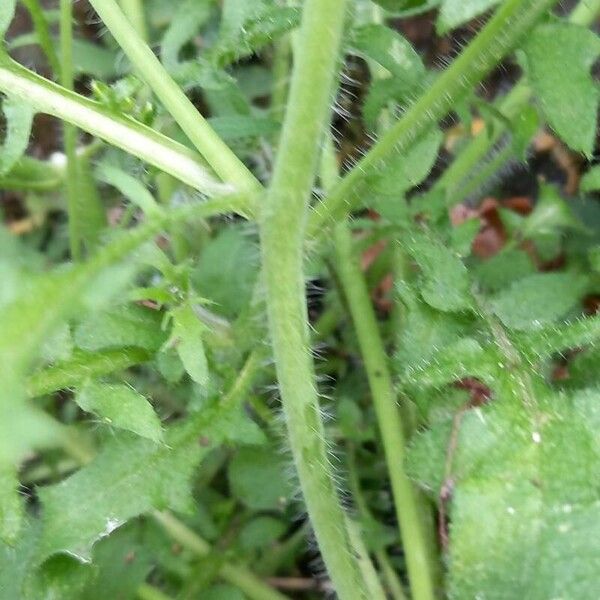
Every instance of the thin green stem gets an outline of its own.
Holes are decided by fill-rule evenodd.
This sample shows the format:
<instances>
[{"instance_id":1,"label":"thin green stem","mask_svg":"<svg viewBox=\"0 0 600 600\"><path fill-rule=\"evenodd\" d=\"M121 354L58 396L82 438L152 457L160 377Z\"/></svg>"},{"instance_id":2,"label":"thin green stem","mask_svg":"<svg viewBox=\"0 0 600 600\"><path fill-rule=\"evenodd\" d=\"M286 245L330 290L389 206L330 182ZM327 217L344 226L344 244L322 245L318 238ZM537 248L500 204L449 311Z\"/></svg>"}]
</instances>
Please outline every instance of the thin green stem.
<instances>
[{"instance_id":1,"label":"thin green stem","mask_svg":"<svg viewBox=\"0 0 600 600\"><path fill-rule=\"evenodd\" d=\"M367 178L385 168L391 156L404 153L411 145L450 111L456 103L484 77L516 44L523 35L554 5L558 0L542 0L535 2L528 0L506 0L478 35L412 106L340 182L312 213L308 229L309 237L323 237L328 228L351 210L364 188Z\"/></svg>"},{"instance_id":2,"label":"thin green stem","mask_svg":"<svg viewBox=\"0 0 600 600\"><path fill-rule=\"evenodd\" d=\"M64 135L64 146L67 162L67 176L65 182L67 199L69 226L69 235L71 254L74 260L80 260L82 256L82 246L83 242L80 219L82 211L82 203L83 199L79 197L77 184L79 177L77 158L77 130L70 124L64 123L63 127ZM63 87L68 90L74 90L73 46L73 29L72 0L60 0L60 80Z\"/></svg>"},{"instance_id":3,"label":"thin green stem","mask_svg":"<svg viewBox=\"0 0 600 600\"><path fill-rule=\"evenodd\" d=\"M137 33L135 29L114 0L90 0L90 2L119 45L128 57L136 70L154 92L190 140L215 171L222 179L235 185L239 190L256 191L260 190L260 185L254 176L214 131L162 65L158 59Z\"/></svg>"},{"instance_id":4,"label":"thin green stem","mask_svg":"<svg viewBox=\"0 0 600 600\"><path fill-rule=\"evenodd\" d=\"M434 586L434 568L431 564L428 545L417 500L417 495L403 467L405 456L404 424L396 402L396 396L388 366L388 362L365 280L352 246L352 239L348 225L345 221L335 226L334 241L336 256L336 269L350 309L368 379L384 450L406 559L412 595L415 600L431 600L435 597Z\"/></svg>"},{"instance_id":5,"label":"thin green stem","mask_svg":"<svg viewBox=\"0 0 600 600\"><path fill-rule=\"evenodd\" d=\"M303 271L304 226L315 173L318 147L329 118L333 87L348 2L344 0L307 0L304 4L301 29L298 35L288 106L272 182L262 211L261 240L269 324L280 391L290 444L307 508L324 561L339 597L344 600L369 597L352 548L329 461L317 393L313 361L310 353Z\"/></svg>"},{"instance_id":6,"label":"thin green stem","mask_svg":"<svg viewBox=\"0 0 600 600\"><path fill-rule=\"evenodd\" d=\"M222 579L237 587L252 600L287 600L285 596L269 586L244 567L230 563L223 563L219 570L219 574ZM164 528L167 533L182 546L200 557L208 556L213 551L211 545L169 512L155 512L153 516Z\"/></svg>"},{"instance_id":7,"label":"thin green stem","mask_svg":"<svg viewBox=\"0 0 600 600\"><path fill-rule=\"evenodd\" d=\"M39 0L22 0L23 3L30 15L33 25L38 37L39 44L46 57L49 65L56 77L61 74L61 65L53 43L47 19L41 6Z\"/></svg>"},{"instance_id":8,"label":"thin green stem","mask_svg":"<svg viewBox=\"0 0 600 600\"><path fill-rule=\"evenodd\" d=\"M226 194L233 191L233 186L219 182L196 153L169 138L134 120L114 113L94 102L43 78L4 56L0 56L0 90L31 104L38 111L54 116L104 140L109 143L154 166L209 196Z\"/></svg>"}]
</instances>

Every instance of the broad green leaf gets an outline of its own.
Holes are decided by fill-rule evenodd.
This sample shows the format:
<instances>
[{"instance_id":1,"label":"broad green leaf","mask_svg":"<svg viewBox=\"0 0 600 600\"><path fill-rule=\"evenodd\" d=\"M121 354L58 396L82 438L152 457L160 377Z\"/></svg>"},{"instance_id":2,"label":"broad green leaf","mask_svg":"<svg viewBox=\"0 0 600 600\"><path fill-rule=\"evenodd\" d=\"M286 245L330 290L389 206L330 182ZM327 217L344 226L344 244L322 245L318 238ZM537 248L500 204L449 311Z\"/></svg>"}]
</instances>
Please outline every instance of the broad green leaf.
<instances>
[{"instance_id":1,"label":"broad green leaf","mask_svg":"<svg viewBox=\"0 0 600 600\"><path fill-rule=\"evenodd\" d=\"M74 339L76 344L80 349L91 352L111 348L130 346L142 348L153 352L159 350L166 340L166 335L162 329L162 315L158 311L135 305L121 305L87 317L75 328Z\"/></svg>"},{"instance_id":2,"label":"broad green leaf","mask_svg":"<svg viewBox=\"0 0 600 600\"><path fill-rule=\"evenodd\" d=\"M42 506L44 527L37 558L39 562L56 553L67 553L84 562L90 561L92 545L99 539L106 536L132 518L155 509L161 510L168 508L184 512L193 506L190 487L192 474L200 461L213 447L230 438L231 419L239 408L229 411L216 407L189 417L184 423L176 425L167 431L164 445L125 433L118 435L108 441L94 461L61 483L40 489L39 493Z\"/></svg>"},{"instance_id":3,"label":"broad green leaf","mask_svg":"<svg viewBox=\"0 0 600 600\"><path fill-rule=\"evenodd\" d=\"M31 106L19 99L13 98L9 96L4 98L2 105L2 110L7 122L7 126L2 148L0 150L0 176L3 176L10 172L13 167L24 154L27 149L35 112Z\"/></svg>"},{"instance_id":4,"label":"broad green leaf","mask_svg":"<svg viewBox=\"0 0 600 600\"><path fill-rule=\"evenodd\" d=\"M133 389L123 384L108 384L89 381L75 394L75 401L84 411L96 414L106 423L115 427L133 432L141 436L157 442L162 440L162 429L160 421L147 399Z\"/></svg>"},{"instance_id":5,"label":"broad green leaf","mask_svg":"<svg viewBox=\"0 0 600 600\"><path fill-rule=\"evenodd\" d=\"M144 212L148 216L160 214L162 210L158 205L152 195L144 185L136 178L130 175L121 169L107 164L101 164L96 170L96 175L99 180L112 186L119 190L123 195Z\"/></svg>"},{"instance_id":6,"label":"broad green leaf","mask_svg":"<svg viewBox=\"0 0 600 600\"><path fill-rule=\"evenodd\" d=\"M473 269L477 280L484 290L495 292L524 277L534 274L536 271L532 258L522 249L504 249L489 259L482 262Z\"/></svg>"},{"instance_id":7,"label":"broad green leaf","mask_svg":"<svg viewBox=\"0 0 600 600\"><path fill-rule=\"evenodd\" d=\"M263 549L271 545L285 533L288 527L285 522L270 516L259 516L248 523L239 531L239 544L242 549L246 551L254 551Z\"/></svg>"},{"instance_id":8,"label":"broad green leaf","mask_svg":"<svg viewBox=\"0 0 600 600\"><path fill-rule=\"evenodd\" d=\"M204 347L203 338L205 331L205 327L196 314L191 304L186 304L174 309L170 313L173 319L173 325L172 338L180 358L186 370L192 379L201 386L207 386L209 379L208 365Z\"/></svg>"},{"instance_id":9,"label":"broad green leaf","mask_svg":"<svg viewBox=\"0 0 600 600\"><path fill-rule=\"evenodd\" d=\"M264 447L252 448L248 447L239 450L230 463L228 470L228 477L232 492L235 497L247 506L255 510L282 510L290 500L292 492L291 485L286 474L283 456L272 447Z\"/></svg>"},{"instance_id":10,"label":"broad green leaf","mask_svg":"<svg viewBox=\"0 0 600 600\"><path fill-rule=\"evenodd\" d=\"M600 499L595 483L600 473L598 430L598 392L594 391L573 398L559 397L541 400L540 406L530 413L499 398L488 408L471 410L460 420L456 447L451 461L452 497L450 503L450 596L454 598L475 598L479 594L491 600L518 597L527 589L527 597L533 600L562 597L592 599L597 595L598 548L593 540L597 539ZM409 468L436 496L443 483L451 427L449 423L417 438L410 454Z\"/></svg>"},{"instance_id":11,"label":"broad green leaf","mask_svg":"<svg viewBox=\"0 0 600 600\"><path fill-rule=\"evenodd\" d=\"M442 0L441 7L437 22L437 28L439 33L444 33L468 21L481 14L490 8L498 4L499 0Z\"/></svg>"},{"instance_id":12,"label":"broad green leaf","mask_svg":"<svg viewBox=\"0 0 600 600\"><path fill-rule=\"evenodd\" d=\"M14 16L15 9L16 5L16 0L3 0L0 6L0 38L3 39Z\"/></svg>"},{"instance_id":13,"label":"broad green leaf","mask_svg":"<svg viewBox=\"0 0 600 600\"><path fill-rule=\"evenodd\" d=\"M573 149L582 152L591 158L594 147L598 105L600 90L591 75L590 69L600 54L600 38L590 30L573 25L562 23L558 24L547 24L536 27L527 38L523 47L526 57L526 68L528 77L549 123L566 144Z\"/></svg>"},{"instance_id":14,"label":"broad green leaf","mask_svg":"<svg viewBox=\"0 0 600 600\"><path fill-rule=\"evenodd\" d=\"M516 329L534 329L557 320L565 315L579 304L588 286L588 281L585 276L573 273L536 273L513 283L510 287L496 295L491 302L492 309L506 326Z\"/></svg>"},{"instance_id":15,"label":"broad green leaf","mask_svg":"<svg viewBox=\"0 0 600 600\"><path fill-rule=\"evenodd\" d=\"M258 270L258 251L255 239L245 227L231 226L222 231L203 249L198 266L192 275L192 281L196 289L201 296L209 299L216 303L215 311L229 318L234 318L245 308L250 301Z\"/></svg>"},{"instance_id":16,"label":"broad green leaf","mask_svg":"<svg viewBox=\"0 0 600 600\"><path fill-rule=\"evenodd\" d=\"M596 165L589 170L583 177L580 183L580 191L586 193L600 190L600 165Z\"/></svg>"},{"instance_id":17,"label":"broad green leaf","mask_svg":"<svg viewBox=\"0 0 600 600\"><path fill-rule=\"evenodd\" d=\"M469 309L472 305L470 289L470 282L466 268L458 256L436 239L422 233L414 232L407 232L406 237L403 243L411 257L418 265L422 272L422 283L420 289L423 299L432 307L442 311L461 311Z\"/></svg>"},{"instance_id":18,"label":"broad green leaf","mask_svg":"<svg viewBox=\"0 0 600 600\"><path fill-rule=\"evenodd\" d=\"M397 32L383 25L372 24L360 27L354 30L351 35L350 44L353 50L363 57L373 60L386 69L392 77L403 82L408 93L420 83L425 75L425 68L421 59L410 43Z\"/></svg>"}]
</instances>

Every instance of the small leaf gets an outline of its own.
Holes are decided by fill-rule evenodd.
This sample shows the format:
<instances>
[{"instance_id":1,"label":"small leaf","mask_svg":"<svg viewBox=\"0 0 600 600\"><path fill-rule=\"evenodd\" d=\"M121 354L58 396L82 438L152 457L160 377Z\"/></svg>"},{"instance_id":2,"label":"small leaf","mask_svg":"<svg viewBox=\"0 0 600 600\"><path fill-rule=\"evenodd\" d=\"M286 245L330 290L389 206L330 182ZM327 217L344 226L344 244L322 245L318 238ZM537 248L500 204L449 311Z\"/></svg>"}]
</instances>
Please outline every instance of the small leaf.
<instances>
[{"instance_id":1,"label":"small leaf","mask_svg":"<svg viewBox=\"0 0 600 600\"><path fill-rule=\"evenodd\" d=\"M2 109L7 122L7 127L4 142L0 152L0 176L6 175L24 154L28 147L35 110L28 104L20 99L13 98L9 96L5 98L2 105Z\"/></svg>"},{"instance_id":2,"label":"small leaf","mask_svg":"<svg viewBox=\"0 0 600 600\"><path fill-rule=\"evenodd\" d=\"M438 241L424 234L413 232L408 234L406 242L406 249L421 269L423 277L423 283L420 289L423 299L432 307L442 311L458 311L470 309L471 305L470 283L467 270L460 258Z\"/></svg>"},{"instance_id":3,"label":"small leaf","mask_svg":"<svg viewBox=\"0 0 600 600\"><path fill-rule=\"evenodd\" d=\"M587 288L588 282L587 277L573 273L537 273L524 278L516 282L509 288L499 293L492 301L491 305L495 313L507 327L518 329L534 329L554 321L564 316L579 303Z\"/></svg>"},{"instance_id":4,"label":"small leaf","mask_svg":"<svg viewBox=\"0 0 600 600\"><path fill-rule=\"evenodd\" d=\"M152 195L144 185L136 178L116 167L106 164L101 164L96 170L96 175L99 180L116 188L127 198L148 216L160 214L163 210L158 205Z\"/></svg>"},{"instance_id":5,"label":"small leaf","mask_svg":"<svg viewBox=\"0 0 600 600\"><path fill-rule=\"evenodd\" d=\"M162 437L162 430L160 420L146 398L128 386L121 384L107 384L88 381L75 396L75 401L84 411L96 414L103 419L106 423L118 428L125 429L154 441L160 441Z\"/></svg>"},{"instance_id":6,"label":"small leaf","mask_svg":"<svg viewBox=\"0 0 600 600\"><path fill-rule=\"evenodd\" d=\"M173 331L172 336L176 341L176 348L180 358L186 370L192 379L201 386L207 386L209 379L209 374L207 360L204 348L203 338L205 327L201 322L190 304L186 304L178 308L172 310L171 313L173 320Z\"/></svg>"},{"instance_id":7,"label":"small leaf","mask_svg":"<svg viewBox=\"0 0 600 600\"><path fill-rule=\"evenodd\" d=\"M481 14L498 3L500 0L442 0L442 4L437 23L437 29L439 33L444 33L468 21Z\"/></svg>"},{"instance_id":8,"label":"small leaf","mask_svg":"<svg viewBox=\"0 0 600 600\"><path fill-rule=\"evenodd\" d=\"M420 83L425 74L425 68L421 59L410 43L397 32L383 25L371 24L357 28L353 31L350 42L353 49L363 57L373 60L389 71L390 75L404 83L408 91Z\"/></svg>"},{"instance_id":9,"label":"small leaf","mask_svg":"<svg viewBox=\"0 0 600 600\"><path fill-rule=\"evenodd\" d=\"M551 233L561 229L583 229L582 225L577 218L568 204L559 194L555 187L547 185L542 185L541 190L540 197L533 211L525 220L522 227L522 236L529 237L541 234Z\"/></svg>"},{"instance_id":10,"label":"small leaf","mask_svg":"<svg viewBox=\"0 0 600 600\"><path fill-rule=\"evenodd\" d=\"M591 158L594 147L598 105L600 91L590 72L592 66L600 54L600 38L590 30L570 24L547 24L536 27L527 38L523 47L526 57L526 69L529 79L549 123L568 146L577 151L581 151Z\"/></svg>"}]
</instances>

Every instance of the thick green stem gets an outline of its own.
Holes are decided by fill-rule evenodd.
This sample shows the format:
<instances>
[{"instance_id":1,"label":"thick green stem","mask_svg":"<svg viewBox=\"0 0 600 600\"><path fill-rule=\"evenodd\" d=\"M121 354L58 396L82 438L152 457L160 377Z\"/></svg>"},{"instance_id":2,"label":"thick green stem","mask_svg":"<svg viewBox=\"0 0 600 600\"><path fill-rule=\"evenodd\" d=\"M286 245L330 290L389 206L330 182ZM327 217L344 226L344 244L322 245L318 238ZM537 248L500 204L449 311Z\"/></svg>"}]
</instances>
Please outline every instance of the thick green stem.
<instances>
[{"instance_id":1,"label":"thick green stem","mask_svg":"<svg viewBox=\"0 0 600 600\"><path fill-rule=\"evenodd\" d=\"M136 70L154 92L190 140L219 176L225 181L232 183L240 190L259 191L260 185L253 175L214 131L181 89L170 76L158 59L137 33L135 28L123 13L115 0L89 0L108 29L130 60Z\"/></svg>"},{"instance_id":2,"label":"thick green stem","mask_svg":"<svg viewBox=\"0 0 600 600\"><path fill-rule=\"evenodd\" d=\"M391 156L404 153L413 143L452 109L456 103L484 77L537 21L555 4L558 0L506 0L493 17L448 69L441 74L434 83L339 183L311 215L308 231L310 237L323 236L327 228L350 211L364 190L364 185L368 177L385 168Z\"/></svg>"},{"instance_id":3,"label":"thick green stem","mask_svg":"<svg viewBox=\"0 0 600 600\"><path fill-rule=\"evenodd\" d=\"M252 600L286 600L286 597L269 586L244 567L225 562L219 569L219 574L222 579L237 587ZM209 555L212 551L211 546L172 514L164 512L155 512L154 517L165 529L170 536L184 547L201 557Z\"/></svg>"},{"instance_id":4,"label":"thick green stem","mask_svg":"<svg viewBox=\"0 0 600 600\"><path fill-rule=\"evenodd\" d=\"M415 491L403 468L405 455L404 427L398 407L386 355L366 283L357 258L353 250L350 230L346 222L342 222L333 230L336 255L336 270L343 288L352 317L368 379L381 436L394 498L395 509L400 528L412 594L414 600L431 600L435 597L434 588L434 569L431 563L426 537Z\"/></svg>"},{"instance_id":5,"label":"thick green stem","mask_svg":"<svg viewBox=\"0 0 600 600\"><path fill-rule=\"evenodd\" d=\"M169 174L209 196L226 194L233 191L233 186L219 182L196 153L189 150L182 145L134 120L114 113L96 103L43 78L4 56L0 56L0 91L21 99L30 104L38 111L54 116L112 144Z\"/></svg>"},{"instance_id":6,"label":"thick green stem","mask_svg":"<svg viewBox=\"0 0 600 600\"><path fill-rule=\"evenodd\" d=\"M319 143L328 120L333 86L347 7L346 0L307 0L304 4L302 24L297 41L297 54L292 76L288 106L272 182L262 214L261 231L262 251L269 323L279 385L290 442L305 501L321 552L337 593L342 600L367 598L366 587L354 556L327 451L309 342L303 271L304 226L314 178Z\"/></svg>"}]
</instances>

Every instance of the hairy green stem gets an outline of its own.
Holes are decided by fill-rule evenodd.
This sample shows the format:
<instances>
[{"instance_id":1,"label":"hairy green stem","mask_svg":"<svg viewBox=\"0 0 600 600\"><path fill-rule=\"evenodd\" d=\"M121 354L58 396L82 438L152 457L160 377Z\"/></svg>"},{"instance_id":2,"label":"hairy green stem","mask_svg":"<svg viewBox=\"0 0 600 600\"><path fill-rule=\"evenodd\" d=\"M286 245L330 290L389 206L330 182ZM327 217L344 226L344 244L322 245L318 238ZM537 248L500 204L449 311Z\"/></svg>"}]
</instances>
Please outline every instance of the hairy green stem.
<instances>
[{"instance_id":1,"label":"hairy green stem","mask_svg":"<svg viewBox=\"0 0 600 600\"><path fill-rule=\"evenodd\" d=\"M421 136L452 109L458 100L478 83L516 44L523 35L555 4L558 0L506 0L486 25L449 68L444 71L431 86L340 182L312 213L308 229L309 237L322 237L327 229L351 210L360 194L368 177L385 168L390 157L404 152Z\"/></svg>"},{"instance_id":2,"label":"hairy green stem","mask_svg":"<svg viewBox=\"0 0 600 600\"><path fill-rule=\"evenodd\" d=\"M233 192L233 186L219 182L196 153L169 138L134 120L114 113L94 102L47 80L21 66L4 55L0 57L0 91L21 99L30 104L38 111L54 116L110 143L156 167L209 196Z\"/></svg>"},{"instance_id":3,"label":"hairy green stem","mask_svg":"<svg viewBox=\"0 0 600 600\"><path fill-rule=\"evenodd\" d=\"M223 562L219 570L219 574L222 579L237 587L252 600L287 600L285 596L269 586L244 567ZM154 517L171 537L184 547L200 557L208 556L212 551L210 544L201 538L192 530L170 513L164 512L155 512Z\"/></svg>"},{"instance_id":4,"label":"hairy green stem","mask_svg":"<svg viewBox=\"0 0 600 600\"><path fill-rule=\"evenodd\" d=\"M47 61L55 76L61 75L61 65L53 43L47 19L41 6L39 0L21 0L29 13L35 30L37 34L39 44L46 57Z\"/></svg>"},{"instance_id":5,"label":"hairy green stem","mask_svg":"<svg viewBox=\"0 0 600 600\"><path fill-rule=\"evenodd\" d=\"M152 51L145 43L114 0L90 0L90 2L110 32L128 57L138 73L143 78L191 141L215 171L223 180L231 183L241 190L259 191L260 185L254 176L214 131L166 70Z\"/></svg>"},{"instance_id":6,"label":"hairy green stem","mask_svg":"<svg viewBox=\"0 0 600 600\"><path fill-rule=\"evenodd\" d=\"M431 600L435 597L434 586L434 569L431 563L422 517L417 502L417 495L409 478L403 468L405 456L404 426L396 401L396 396L388 366L388 362L365 280L357 258L353 251L351 234L347 222L341 222L334 230L334 241L336 257L336 270L348 303L366 371L384 449L407 566L412 595L415 600Z\"/></svg>"},{"instance_id":7,"label":"hairy green stem","mask_svg":"<svg viewBox=\"0 0 600 600\"><path fill-rule=\"evenodd\" d=\"M97 378L146 362L151 359L150 353L140 348L124 348L116 350L107 350L99 352L79 354L67 361L54 365L36 373L30 377L27 386L27 395L32 398L72 387L80 383L85 379L90 377Z\"/></svg>"},{"instance_id":8,"label":"hairy green stem","mask_svg":"<svg viewBox=\"0 0 600 600\"><path fill-rule=\"evenodd\" d=\"M301 29L297 39L297 53L292 75L289 100L279 150L272 181L263 210L260 230L269 324L281 397L293 456L307 508L324 561L339 597L343 600L367 598L366 587L354 556L327 451L316 386L314 367L310 353L303 271L304 226L315 173L318 147L328 120L333 86L347 7L346 0L307 0L304 4Z\"/></svg>"}]
</instances>

